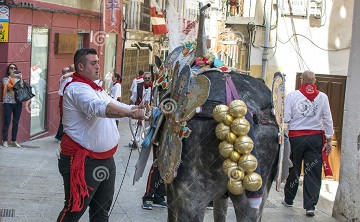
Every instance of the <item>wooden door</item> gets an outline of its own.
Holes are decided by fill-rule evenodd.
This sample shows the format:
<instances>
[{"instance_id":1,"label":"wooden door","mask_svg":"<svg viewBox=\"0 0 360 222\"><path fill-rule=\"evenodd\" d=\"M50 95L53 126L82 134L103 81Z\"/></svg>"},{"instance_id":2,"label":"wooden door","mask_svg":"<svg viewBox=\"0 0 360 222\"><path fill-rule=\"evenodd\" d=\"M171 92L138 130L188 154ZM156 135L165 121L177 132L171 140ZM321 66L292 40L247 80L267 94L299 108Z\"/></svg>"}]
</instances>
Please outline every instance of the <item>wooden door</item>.
<instances>
[{"instance_id":1,"label":"wooden door","mask_svg":"<svg viewBox=\"0 0 360 222\"><path fill-rule=\"evenodd\" d=\"M346 76L321 75L316 75L316 83L318 90L322 91L328 96L332 115L334 128L334 135L332 139L332 144L333 148L330 157L330 163L333 173L333 179L337 181L339 180L340 165L341 147L342 126L343 120L343 115L345 95L346 81ZM300 89L300 79L299 77L301 73L298 72L296 80L296 89Z\"/></svg>"}]
</instances>

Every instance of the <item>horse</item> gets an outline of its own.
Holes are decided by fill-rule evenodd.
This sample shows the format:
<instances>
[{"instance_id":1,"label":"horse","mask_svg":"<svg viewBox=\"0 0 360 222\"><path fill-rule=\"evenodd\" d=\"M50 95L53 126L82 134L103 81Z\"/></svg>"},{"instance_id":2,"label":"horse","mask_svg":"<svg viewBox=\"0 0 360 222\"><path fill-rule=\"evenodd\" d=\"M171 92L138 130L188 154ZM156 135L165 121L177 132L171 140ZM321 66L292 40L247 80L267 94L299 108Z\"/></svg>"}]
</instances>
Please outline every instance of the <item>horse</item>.
<instances>
[{"instance_id":1,"label":"horse","mask_svg":"<svg viewBox=\"0 0 360 222\"><path fill-rule=\"evenodd\" d=\"M210 201L214 200L214 217L215 221L225 221L226 217L227 201L227 196L229 196L233 203L236 215L237 221L260 221L265 202L276 174L279 148L278 139L278 128L275 122L275 118L272 113L271 92L264 83L253 77L235 72L229 73L239 95L253 115L255 140L254 146L257 152L258 163L261 170L261 176L263 180L262 187L264 191L263 197L259 209L251 208L244 193L240 195L234 195L227 192L227 184L228 178L222 169L222 164L224 160L219 153L218 146L221 141L215 137L215 128L217 123L212 116L212 111L215 106L221 104L227 104L226 97L225 83L222 72L210 70L201 74L206 76L211 81L210 92L205 104L201 107L202 111L196 114L192 119L187 122L187 125L192 131L189 137L182 140L182 146L181 163L178 168L176 177L167 187L168 217L168 222L187 221L203 221L206 207ZM159 130L158 138L160 146L162 143L161 139L164 138L163 124Z\"/></svg>"}]
</instances>

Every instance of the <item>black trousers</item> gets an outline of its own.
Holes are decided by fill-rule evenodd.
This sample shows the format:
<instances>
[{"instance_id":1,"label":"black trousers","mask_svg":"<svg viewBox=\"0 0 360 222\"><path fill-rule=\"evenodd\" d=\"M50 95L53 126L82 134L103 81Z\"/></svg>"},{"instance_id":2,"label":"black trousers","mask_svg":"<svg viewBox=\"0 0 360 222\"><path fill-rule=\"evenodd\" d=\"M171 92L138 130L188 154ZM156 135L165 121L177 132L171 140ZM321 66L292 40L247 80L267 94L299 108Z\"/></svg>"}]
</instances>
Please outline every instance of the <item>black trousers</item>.
<instances>
[{"instance_id":1,"label":"black trousers","mask_svg":"<svg viewBox=\"0 0 360 222\"><path fill-rule=\"evenodd\" d=\"M58 163L59 171L63 178L64 184L65 198L64 207L60 213L57 220L59 222L69 222L78 221L84 213L89 205L89 214L90 222L108 222L109 218L108 213L110 209L113 199L116 169L114 159L113 157L103 160L93 159L89 157L86 157L85 162L85 178L87 185L93 189L89 189L89 193L90 197L85 197L84 206L81 212L71 212L71 203L69 203L70 193L70 165L71 157L61 154Z\"/></svg>"},{"instance_id":2,"label":"black trousers","mask_svg":"<svg viewBox=\"0 0 360 222\"><path fill-rule=\"evenodd\" d=\"M155 203L160 203L164 201L165 201L166 191L165 187L164 182L161 177L158 167L154 167L154 165L153 165L150 170L148 177L147 185L146 187L146 191L143 197L143 201L152 201ZM153 145L153 160L156 160L156 154L157 146Z\"/></svg>"},{"instance_id":3,"label":"black trousers","mask_svg":"<svg viewBox=\"0 0 360 222\"><path fill-rule=\"evenodd\" d=\"M317 135L294 137L290 138L291 149L291 153L290 157L293 163L293 166L290 170L286 183L284 190L285 194L285 202L292 205L298 189L300 173L301 173L302 161L304 160L303 202L304 209L309 210L314 210L319 198L320 191L321 185L322 161L322 134L315 134Z\"/></svg>"},{"instance_id":4,"label":"black trousers","mask_svg":"<svg viewBox=\"0 0 360 222\"><path fill-rule=\"evenodd\" d=\"M22 103L13 103L15 104L9 103L3 103L4 110L4 114L3 133L2 140L4 141L8 141L8 132L11 120L11 117L13 117L12 122L12 132L11 141L16 141L17 139L17 135L19 122L21 114L22 108Z\"/></svg>"}]
</instances>

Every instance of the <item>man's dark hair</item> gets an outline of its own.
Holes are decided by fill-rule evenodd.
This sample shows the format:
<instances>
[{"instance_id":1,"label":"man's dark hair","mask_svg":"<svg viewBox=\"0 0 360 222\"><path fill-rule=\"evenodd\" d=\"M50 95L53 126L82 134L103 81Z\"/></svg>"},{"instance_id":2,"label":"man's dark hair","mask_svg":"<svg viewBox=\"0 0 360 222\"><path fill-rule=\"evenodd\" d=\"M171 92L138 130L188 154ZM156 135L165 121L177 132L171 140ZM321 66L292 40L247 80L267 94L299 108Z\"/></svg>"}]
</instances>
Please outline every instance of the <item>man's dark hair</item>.
<instances>
[{"instance_id":1,"label":"man's dark hair","mask_svg":"<svg viewBox=\"0 0 360 222\"><path fill-rule=\"evenodd\" d=\"M142 70L140 70L138 74L140 76L144 74L144 71Z\"/></svg>"},{"instance_id":2,"label":"man's dark hair","mask_svg":"<svg viewBox=\"0 0 360 222\"><path fill-rule=\"evenodd\" d=\"M75 71L78 72L78 64L80 63L85 64L86 62L86 58L85 56L90 54L93 55L97 55L97 53L96 49L88 48L82 48L77 50L74 56L74 61Z\"/></svg>"}]
</instances>

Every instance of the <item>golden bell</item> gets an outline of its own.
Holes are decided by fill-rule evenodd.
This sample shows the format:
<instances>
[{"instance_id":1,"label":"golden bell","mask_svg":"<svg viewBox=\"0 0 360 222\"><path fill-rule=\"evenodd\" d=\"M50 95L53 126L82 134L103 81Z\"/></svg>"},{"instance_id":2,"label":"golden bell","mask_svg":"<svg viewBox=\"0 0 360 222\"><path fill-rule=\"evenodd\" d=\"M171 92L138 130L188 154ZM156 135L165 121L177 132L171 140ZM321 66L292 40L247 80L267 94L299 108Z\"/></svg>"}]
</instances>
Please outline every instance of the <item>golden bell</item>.
<instances>
[{"instance_id":1,"label":"golden bell","mask_svg":"<svg viewBox=\"0 0 360 222\"><path fill-rule=\"evenodd\" d=\"M258 191L262 185L262 179L260 175L254 172L252 172L247 174L246 174L243 180L243 185L246 190L251 191Z\"/></svg>"},{"instance_id":2,"label":"golden bell","mask_svg":"<svg viewBox=\"0 0 360 222\"><path fill-rule=\"evenodd\" d=\"M235 195L239 195L243 193L244 191L244 189L242 181L239 181L229 180L227 186L227 187L230 192L231 193Z\"/></svg>"},{"instance_id":3,"label":"golden bell","mask_svg":"<svg viewBox=\"0 0 360 222\"><path fill-rule=\"evenodd\" d=\"M231 161L230 159L226 159L223 163L223 170L226 175L228 175L228 172L230 168L236 168L238 167L236 162Z\"/></svg>"},{"instance_id":4,"label":"golden bell","mask_svg":"<svg viewBox=\"0 0 360 222\"><path fill-rule=\"evenodd\" d=\"M250 125L248 121L244 118L236 118L231 124L231 131L237 135L238 136L242 136L247 135L250 129Z\"/></svg>"},{"instance_id":5,"label":"golden bell","mask_svg":"<svg viewBox=\"0 0 360 222\"><path fill-rule=\"evenodd\" d=\"M224 105L217 105L213 110L213 118L218 122L222 122L224 117L225 116L226 116L229 109L228 106Z\"/></svg>"},{"instance_id":6,"label":"golden bell","mask_svg":"<svg viewBox=\"0 0 360 222\"><path fill-rule=\"evenodd\" d=\"M230 127L225 125L224 123L219 123L216 127L215 131L216 135L217 138L221 140L225 140L228 133L230 133Z\"/></svg>"},{"instance_id":7,"label":"golden bell","mask_svg":"<svg viewBox=\"0 0 360 222\"><path fill-rule=\"evenodd\" d=\"M244 116L247 112L247 107L245 103L241 100L234 100L228 105L230 115L231 115L235 118L240 118Z\"/></svg>"},{"instance_id":8,"label":"golden bell","mask_svg":"<svg viewBox=\"0 0 360 222\"><path fill-rule=\"evenodd\" d=\"M230 126L234 119L230 114L226 114L223 119L222 122L226 125Z\"/></svg>"},{"instance_id":9,"label":"golden bell","mask_svg":"<svg viewBox=\"0 0 360 222\"><path fill-rule=\"evenodd\" d=\"M243 171L237 167L233 167L228 170L228 176L230 180L240 181L243 180L243 179L245 175L244 171Z\"/></svg>"},{"instance_id":10,"label":"golden bell","mask_svg":"<svg viewBox=\"0 0 360 222\"><path fill-rule=\"evenodd\" d=\"M234 149L233 144L228 143L226 140L220 143L218 147L219 147L219 151L222 157L223 156L225 158L229 158L230 153L235 150ZM236 162L238 161L233 161Z\"/></svg>"},{"instance_id":11,"label":"golden bell","mask_svg":"<svg viewBox=\"0 0 360 222\"><path fill-rule=\"evenodd\" d=\"M238 162L238 166L244 170L245 172L249 173L253 171L257 168L258 163L256 157L251 154L245 154L241 156Z\"/></svg>"},{"instance_id":12,"label":"golden bell","mask_svg":"<svg viewBox=\"0 0 360 222\"><path fill-rule=\"evenodd\" d=\"M232 161L237 162L239 161L237 160L239 160L241 156L240 153L234 150L235 151L231 151L229 156Z\"/></svg>"},{"instance_id":13,"label":"golden bell","mask_svg":"<svg viewBox=\"0 0 360 222\"><path fill-rule=\"evenodd\" d=\"M234 146L235 150L239 152L241 154L247 154L251 152L254 146L253 140L250 137L246 136L241 136L237 138L234 144Z\"/></svg>"},{"instance_id":14,"label":"golden bell","mask_svg":"<svg viewBox=\"0 0 360 222\"><path fill-rule=\"evenodd\" d=\"M234 144L235 140L236 142L237 137L233 132L229 132L226 136L226 141L232 144Z\"/></svg>"}]
</instances>

